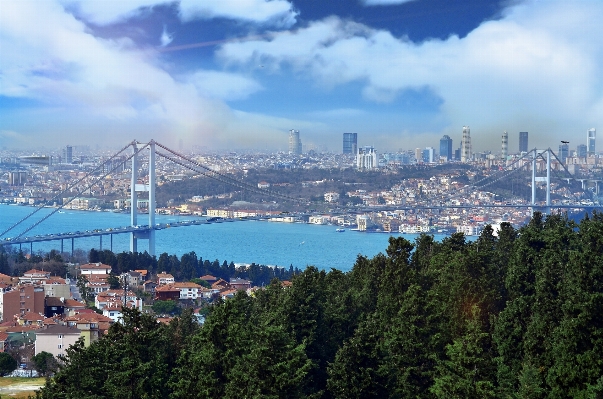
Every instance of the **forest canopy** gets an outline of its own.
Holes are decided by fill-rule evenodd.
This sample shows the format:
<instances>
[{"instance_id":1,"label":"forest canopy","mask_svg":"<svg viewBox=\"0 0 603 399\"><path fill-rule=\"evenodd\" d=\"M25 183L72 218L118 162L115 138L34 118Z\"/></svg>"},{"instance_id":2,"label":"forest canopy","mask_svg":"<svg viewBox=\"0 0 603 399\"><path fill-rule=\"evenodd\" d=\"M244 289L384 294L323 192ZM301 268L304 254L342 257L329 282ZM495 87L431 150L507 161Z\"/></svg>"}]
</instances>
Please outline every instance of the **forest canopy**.
<instances>
[{"instance_id":1,"label":"forest canopy","mask_svg":"<svg viewBox=\"0 0 603 399\"><path fill-rule=\"evenodd\" d=\"M351 272L317 270L312 266L293 278L291 286L285 288L276 280L251 296L241 291L233 298L213 305L203 326L194 323L189 310L167 325L159 324L150 316L133 311L125 311L123 324L114 324L106 336L88 347L72 346L57 373L38 394L38 398L252 398L600 398L603 392L603 216L597 213L576 223L559 214L546 217L536 212L529 224L517 230L505 223L497 234L488 226L477 240L469 241L459 232L437 243L431 235L420 235L413 244L402 237L391 237L386 252L371 259L359 256Z\"/></svg>"}]
</instances>

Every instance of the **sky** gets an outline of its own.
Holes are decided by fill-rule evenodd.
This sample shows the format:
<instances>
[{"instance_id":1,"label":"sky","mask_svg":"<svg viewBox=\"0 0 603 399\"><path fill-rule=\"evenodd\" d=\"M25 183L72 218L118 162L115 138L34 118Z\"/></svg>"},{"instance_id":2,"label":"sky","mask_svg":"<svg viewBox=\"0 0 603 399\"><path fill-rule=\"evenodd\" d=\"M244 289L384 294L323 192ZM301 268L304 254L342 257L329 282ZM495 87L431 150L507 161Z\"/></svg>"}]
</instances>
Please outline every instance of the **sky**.
<instances>
[{"instance_id":1,"label":"sky","mask_svg":"<svg viewBox=\"0 0 603 399\"><path fill-rule=\"evenodd\" d=\"M379 153L439 146L439 139L447 133L459 147L463 126L470 126L473 151L500 152L502 131L508 131L510 152L518 151L519 131L529 131L529 148L557 148L561 140L570 140L570 148L586 143L586 130L600 127L603 116L603 1L597 0L298 0L185 0L166 2L151 0L0 0L0 148L54 148L70 144L120 148L133 140L146 141L152 139L176 149L197 147L219 151L287 151L289 129L299 130L304 150L341 152L343 132L358 132L358 146L373 145Z\"/></svg>"}]
</instances>

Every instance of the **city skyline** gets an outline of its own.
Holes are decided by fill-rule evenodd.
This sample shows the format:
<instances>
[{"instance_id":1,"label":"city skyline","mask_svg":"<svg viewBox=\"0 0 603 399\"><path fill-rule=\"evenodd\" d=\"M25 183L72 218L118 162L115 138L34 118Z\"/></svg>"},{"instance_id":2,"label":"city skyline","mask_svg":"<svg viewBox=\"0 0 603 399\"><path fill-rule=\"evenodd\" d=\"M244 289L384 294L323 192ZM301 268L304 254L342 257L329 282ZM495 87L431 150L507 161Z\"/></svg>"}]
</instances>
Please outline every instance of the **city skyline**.
<instances>
[{"instance_id":1,"label":"city skyline","mask_svg":"<svg viewBox=\"0 0 603 399\"><path fill-rule=\"evenodd\" d=\"M435 146L444 134L459 144L462 125L472 126L472 152L499 149L500 133L507 130L513 147L513 132L530 131L530 147L556 147L560 140L584 137L584 131L599 124L603 109L600 35L603 4L592 2L483 1L452 4L443 0L360 0L356 2L318 4L312 1L258 0L209 2L140 0L121 2L62 0L40 2L7 0L0 3L0 147L21 148L44 145L122 145L124 140L155 140L214 149L247 149L288 150L288 132L292 126L304 133L304 148L337 152L341 147L341 132L355 131L363 138L359 144L391 149Z\"/></svg>"}]
</instances>

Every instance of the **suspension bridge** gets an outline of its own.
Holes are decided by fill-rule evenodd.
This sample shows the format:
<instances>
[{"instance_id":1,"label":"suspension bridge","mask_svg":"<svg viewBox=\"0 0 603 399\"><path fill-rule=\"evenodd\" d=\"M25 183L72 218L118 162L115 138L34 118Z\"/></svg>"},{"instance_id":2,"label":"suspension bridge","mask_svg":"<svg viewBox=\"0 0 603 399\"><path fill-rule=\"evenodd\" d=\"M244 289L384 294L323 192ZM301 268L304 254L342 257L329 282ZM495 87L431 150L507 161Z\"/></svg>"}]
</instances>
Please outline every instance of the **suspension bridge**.
<instances>
[{"instance_id":1,"label":"suspension bridge","mask_svg":"<svg viewBox=\"0 0 603 399\"><path fill-rule=\"evenodd\" d=\"M119 234L128 234L130 239L130 252L138 252L138 240L148 241L148 252L151 256L155 255L155 246L156 232L169 228L233 221L234 219L213 218L189 220L169 223L156 223L156 157L158 156L192 171L220 182L272 198L284 199L293 202L310 204L309 201L285 195L270 189L261 188L210 168L191 158L183 155L153 140L147 143L141 143L134 140L106 160L89 173L68 185L64 190L0 233L0 246L13 245L28 245L33 254L33 244L48 241L61 241L61 254L67 241L73 254L75 239L87 237L99 237L101 251L103 246L103 237L108 238L108 247L113 250L113 236ZM534 149L500 168L499 172L493 174L464 187L455 195L448 197L446 201L410 206L383 206L372 208L360 208L355 212L364 212L380 210L409 210L495 208L568 209L580 208L588 210L601 207L597 204L583 204L577 198L575 203L553 204L551 200L551 179L554 172L556 180L565 180L569 184L572 180L580 181L582 189L586 190L590 183L598 194L601 181L592 179L575 179L551 148L543 150ZM130 197L130 226L28 236L30 231L66 206L84 192L97 185L127 162L131 162ZM531 204L485 204L477 205L454 203L455 198L466 198L473 190L482 190L500 180L505 179L520 170L531 168ZM59 199L63 199L62 204L52 208L52 211L11 238L7 234L18 227L23 226L39 211L56 203ZM138 211L138 199L142 192L148 194L148 210L145 221ZM545 185L546 201L537 201L537 187L539 183ZM147 156L145 183L141 183L141 159L143 155ZM101 174L82 186L79 184L97 174ZM129 153L122 162L112 162L125 154ZM266 219L267 217L246 218L246 220ZM75 190L75 194L64 200L64 195L71 195ZM557 169L552 167L553 160Z\"/></svg>"}]
</instances>

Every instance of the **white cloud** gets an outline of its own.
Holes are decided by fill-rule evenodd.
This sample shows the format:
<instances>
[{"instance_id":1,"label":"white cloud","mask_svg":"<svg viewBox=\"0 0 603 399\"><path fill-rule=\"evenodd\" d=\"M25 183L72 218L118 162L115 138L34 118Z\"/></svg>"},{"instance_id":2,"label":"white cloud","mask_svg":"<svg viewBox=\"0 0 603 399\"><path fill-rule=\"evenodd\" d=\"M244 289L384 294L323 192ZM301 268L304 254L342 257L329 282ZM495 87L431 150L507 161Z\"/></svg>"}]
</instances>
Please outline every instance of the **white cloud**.
<instances>
[{"instance_id":1,"label":"white cloud","mask_svg":"<svg viewBox=\"0 0 603 399\"><path fill-rule=\"evenodd\" d=\"M188 80L196 87L198 92L201 97L210 98L214 98L227 101L244 99L256 92L262 90L262 86L254 80L236 74L217 71L196 71Z\"/></svg>"},{"instance_id":2,"label":"white cloud","mask_svg":"<svg viewBox=\"0 0 603 399\"><path fill-rule=\"evenodd\" d=\"M201 1L193 0L180 0L180 14L183 21L198 19L224 18L247 21L256 23L269 24L276 26L289 27L295 24L298 12L294 10L290 2L283 0L205 0Z\"/></svg>"},{"instance_id":3,"label":"white cloud","mask_svg":"<svg viewBox=\"0 0 603 399\"><path fill-rule=\"evenodd\" d=\"M87 21L99 25L107 25L118 22L121 22L133 17L139 16L154 6L160 4L165 4L169 3L165 1L149 0L106 1L94 0L60 0L62 4L68 8L75 8L80 16Z\"/></svg>"},{"instance_id":4,"label":"white cloud","mask_svg":"<svg viewBox=\"0 0 603 399\"><path fill-rule=\"evenodd\" d=\"M107 25L128 20L148 13L154 6L163 5L177 4L181 18L184 22L199 19L223 18L282 27L289 27L295 24L298 12L293 9L292 4L285 0L184 0L177 1L153 0L103 1L99 0L60 0L68 8L74 8L79 16L88 22L100 25Z\"/></svg>"},{"instance_id":5,"label":"white cloud","mask_svg":"<svg viewBox=\"0 0 603 399\"><path fill-rule=\"evenodd\" d=\"M167 32L167 28L165 25L161 36L160 39L161 46L164 47L168 45L173 41L173 35Z\"/></svg>"},{"instance_id":6,"label":"white cloud","mask_svg":"<svg viewBox=\"0 0 603 399\"><path fill-rule=\"evenodd\" d=\"M540 137L544 140L551 134L562 134L572 127L577 128L597 123L603 102L603 41L594 38L603 37L603 2L535 2L509 8L501 20L486 22L463 38L452 36L445 40L428 40L419 44L393 37L388 31L372 30L354 23L331 18L316 22L299 31L275 34L271 39L224 44L219 54L226 63L237 64L261 63L274 70L286 64L322 86L340 85L355 81L364 84L363 94L369 101L389 102L402 90L428 87L443 99L442 109L452 128L459 130L462 125L471 124L476 132L496 129L491 137L498 137L504 128L510 131L528 128L541 132ZM492 148L492 143L483 143L484 147Z\"/></svg>"},{"instance_id":7,"label":"white cloud","mask_svg":"<svg viewBox=\"0 0 603 399\"><path fill-rule=\"evenodd\" d=\"M272 118L259 116L253 118L260 126L245 122L243 116L233 117L233 111L219 99L243 98L251 93L261 89L260 85L249 79L219 72L199 72L190 80L177 81L161 68L155 53L134 51L127 41L104 40L94 37L83 24L56 3L49 1L2 2L0 16L0 46L3 55L0 59L0 95L33 99L47 105L49 112L45 115L38 114L39 122L30 126L29 137L36 136L41 144L45 138L55 143L58 137L67 137L66 133L79 131L78 137L86 137L90 140L124 140L149 138L166 139L183 138L187 141L200 141L209 146L230 143L242 133L236 129L246 125L248 131L270 130L265 128ZM204 84L211 81L210 93L199 94ZM20 110L25 120L28 114L25 110Z\"/></svg>"}]
</instances>

